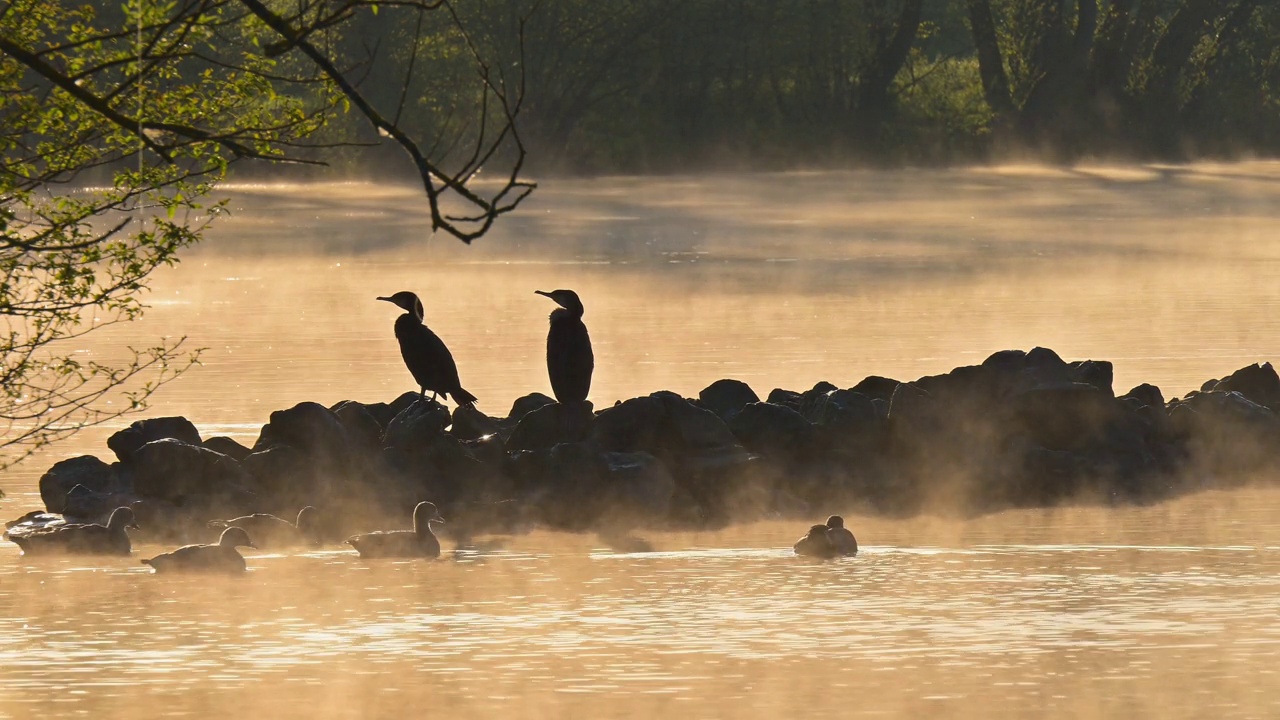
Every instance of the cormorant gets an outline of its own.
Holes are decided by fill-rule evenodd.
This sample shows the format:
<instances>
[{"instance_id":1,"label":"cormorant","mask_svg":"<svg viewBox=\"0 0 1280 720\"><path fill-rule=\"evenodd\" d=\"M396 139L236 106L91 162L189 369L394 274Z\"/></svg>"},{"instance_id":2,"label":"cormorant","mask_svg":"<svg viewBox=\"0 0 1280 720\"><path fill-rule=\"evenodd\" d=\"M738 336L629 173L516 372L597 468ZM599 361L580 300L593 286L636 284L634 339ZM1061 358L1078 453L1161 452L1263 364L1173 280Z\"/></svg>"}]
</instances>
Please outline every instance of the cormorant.
<instances>
[{"instance_id":1,"label":"cormorant","mask_svg":"<svg viewBox=\"0 0 1280 720\"><path fill-rule=\"evenodd\" d=\"M585 401L589 392L594 365L594 359L589 334L582 320L584 308L577 294L572 290L558 289L550 292L534 291L555 301L560 307L550 314L550 327L547 339L547 362L549 375L555 398L562 404L579 403Z\"/></svg>"},{"instance_id":2,"label":"cormorant","mask_svg":"<svg viewBox=\"0 0 1280 720\"><path fill-rule=\"evenodd\" d=\"M805 536L798 540L793 547L794 554L799 555L828 559L836 557L839 552L832 542L828 534L828 527L824 525L813 525Z\"/></svg>"},{"instance_id":3,"label":"cormorant","mask_svg":"<svg viewBox=\"0 0 1280 720\"><path fill-rule=\"evenodd\" d=\"M460 405L472 405L478 399L461 387L455 362L450 352L441 339L423 323L424 315L423 305L415 293L402 291L388 297L378 297L377 300L390 302L407 311L396 320L395 331L405 364L419 385L424 399L426 389L433 392L432 401L436 400L437 395L450 396Z\"/></svg>"}]
</instances>

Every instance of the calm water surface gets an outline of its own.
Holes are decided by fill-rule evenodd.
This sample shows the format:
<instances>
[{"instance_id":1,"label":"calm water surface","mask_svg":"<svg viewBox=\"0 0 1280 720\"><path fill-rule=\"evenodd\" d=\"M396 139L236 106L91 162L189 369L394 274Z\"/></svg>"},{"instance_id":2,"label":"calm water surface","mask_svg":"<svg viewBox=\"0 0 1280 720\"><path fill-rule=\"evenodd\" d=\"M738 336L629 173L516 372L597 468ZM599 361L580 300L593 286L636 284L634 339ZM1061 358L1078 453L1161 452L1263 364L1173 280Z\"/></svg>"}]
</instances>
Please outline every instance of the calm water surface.
<instances>
[{"instance_id":1,"label":"calm water surface","mask_svg":"<svg viewBox=\"0 0 1280 720\"><path fill-rule=\"evenodd\" d=\"M1021 511L968 520L849 518L865 549L857 559L811 564L788 553L802 526L770 522L713 533L646 535L655 552L621 554L594 537L540 532L449 552L438 562L364 562L338 548L293 556L250 554L247 577L212 580L153 576L134 559L27 562L0 542L0 715L332 717L427 715L546 717L758 717L847 716L1264 718L1280 716L1280 490L1211 492L1148 508ZM720 376L744 379L763 395L774 387L804 389L821 379L848 387L870 373L909 379L978 361L999 348L1048 346L1068 359L1112 359L1118 391L1148 381L1177 396L1247 363L1280 357L1280 164L1179 167L913 171L548 182L522 212L470 248L429 234L413 191L367 184L241 186L232 191L233 216L179 266L157 276L147 319L100 336L83 354L109 360L118 345L186 335L205 363L157 394L152 413L187 415L208 435L229 434L251 443L270 411L302 401L386 400L411 387L390 331L397 310L372 298L407 288L423 295L429 324L448 342L481 409L501 416L522 393L549 390L541 357L548 302L531 291L571 286L583 296L599 362L591 397L598 406L663 388L691 395ZM107 429L82 434L5 477L0 513L9 518L38 505L34 480L51 461L87 452L106 457Z\"/></svg>"}]
</instances>

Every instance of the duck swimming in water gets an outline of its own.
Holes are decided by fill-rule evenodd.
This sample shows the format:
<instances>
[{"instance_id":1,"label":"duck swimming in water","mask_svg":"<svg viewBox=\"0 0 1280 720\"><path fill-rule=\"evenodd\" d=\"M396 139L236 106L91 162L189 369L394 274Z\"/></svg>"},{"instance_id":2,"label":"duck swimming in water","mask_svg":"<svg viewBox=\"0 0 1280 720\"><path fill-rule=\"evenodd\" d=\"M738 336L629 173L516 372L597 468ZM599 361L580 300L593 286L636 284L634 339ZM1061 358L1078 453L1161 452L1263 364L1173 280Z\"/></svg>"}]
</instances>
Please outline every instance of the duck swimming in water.
<instances>
[{"instance_id":1,"label":"duck swimming in water","mask_svg":"<svg viewBox=\"0 0 1280 720\"><path fill-rule=\"evenodd\" d=\"M58 524L27 528L16 525L5 532L4 538L13 542L21 548L24 555L76 554L89 555L117 555L126 556L131 553L131 542L126 528L136 528L134 513L129 507L120 507L113 511L106 525L82 523Z\"/></svg>"},{"instance_id":2,"label":"duck swimming in water","mask_svg":"<svg viewBox=\"0 0 1280 720\"><path fill-rule=\"evenodd\" d=\"M798 555L828 559L836 557L840 554L830 539L827 525L812 525L806 536L796 542L793 547L794 553Z\"/></svg>"},{"instance_id":3,"label":"duck swimming in water","mask_svg":"<svg viewBox=\"0 0 1280 720\"><path fill-rule=\"evenodd\" d=\"M828 539L839 554L846 555L856 555L858 551L858 545L855 537L844 525L844 519L838 515L831 515L826 522Z\"/></svg>"},{"instance_id":4,"label":"duck swimming in water","mask_svg":"<svg viewBox=\"0 0 1280 720\"><path fill-rule=\"evenodd\" d=\"M352 536L346 542L354 547L362 558L402 558L411 557L436 558L440 556L441 550L439 542L429 527L430 522L445 523L433 502L423 502L417 503L413 515L414 530L382 531Z\"/></svg>"},{"instance_id":5,"label":"duck swimming in water","mask_svg":"<svg viewBox=\"0 0 1280 720\"><path fill-rule=\"evenodd\" d=\"M260 548L286 547L300 545L320 545L318 533L318 512L315 507L309 505L300 509L295 523L270 514L260 513L224 520L213 520L208 522L208 527L223 529L230 527L239 527L245 530Z\"/></svg>"},{"instance_id":6,"label":"duck swimming in water","mask_svg":"<svg viewBox=\"0 0 1280 720\"><path fill-rule=\"evenodd\" d=\"M149 559L142 559L142 564L150 565L158 572L224 572L237 573L246 571L246 562L236 547L257 547L243 528L231 526L222 531L219 543L203 545L199 544L185 546Z\"/></svg>"}]
</instances>

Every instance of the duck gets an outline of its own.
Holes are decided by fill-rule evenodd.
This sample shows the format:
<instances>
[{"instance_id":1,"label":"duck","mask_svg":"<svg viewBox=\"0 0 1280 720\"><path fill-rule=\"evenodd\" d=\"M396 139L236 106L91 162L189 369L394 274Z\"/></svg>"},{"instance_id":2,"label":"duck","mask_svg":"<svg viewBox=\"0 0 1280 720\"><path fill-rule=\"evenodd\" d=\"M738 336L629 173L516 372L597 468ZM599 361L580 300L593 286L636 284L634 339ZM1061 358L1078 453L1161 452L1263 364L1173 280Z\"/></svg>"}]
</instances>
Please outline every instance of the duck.
<instances>
[{"instance_id":1,"label":"duck","mask_svg":"<svg viewBox=\"0 0 1280 720\"><path fill-rule=\"evenodd\" d=\"M418 502L413 514L414 530L382 531L356 535L349 538L346 542L354 547L362 558L404 558L408 557L437 558L441 555L440 543L429 527L430 523L445 523L435 505L429 501Z\"/></svg>"},{"instance_id":2,"label":"duck","mask_svg":"<svg viewBox=\"0 0 1280 720\"><path fill-rule=\"evenodd\" d=\"M844 555L856 555L858 551L857 541L853 534L845 527L843 518L837 514L828 517L825 525L828 529L827 534L829 540L839 554Z\"/></svg>"},{"instance_id":3,"label":"duck","mask_svg":"<svg viewBox=\"0 0 1280 720\"><path fill-rule=\"evenodd\" d=\"M824 524L812 525L806 536L798 540L793 547L794 553L797 555L827 559L834 558L840 554L831 540L828 533L828 527Z\"/></svg>"},{"instance_id":4,"label":"duck","mask_svg":"<svg viewBox=\"0 0 1280 720\"><path fill-rule=\"evenodd\" d=\"M243 556L238 552L237 547L257 548L244 528L231 526L224 529L217 544L199 544L187 545L149 559L143 559L140 563L153 567L156 572L217 572L238 573L246 571L246 564Z\"/></svg>"},{"instance_id":5,"label":"duck","mask_svg":"<svg viewBox=\"0 0 1280 720\"><path fill-rule=\"evenodd\" d=\"M4 532L4 538L17 544L25 555L73 554L88 555L130 555L132 548L127 528L137 528L133 511L128 507L119 507L112 512L106 524L74 523L51 524L43 526L15 526Z\"/></svg>"},{"instance_id":6,"label":"duck","mask_svg":"<svg viewBox=\"0 0 1280 720\"><path fill-rule=\"evenodd\" d=\"M320 544L318 534L318 512L315 507L308 505L299 510L296 521L292 522L267 513L257 513L225 520L212 520L207 523L208 527L220 529L231 527L239 527L245 530L261 548L282 547L306 544L314 546Z\"/></svg>"}]
</instances>

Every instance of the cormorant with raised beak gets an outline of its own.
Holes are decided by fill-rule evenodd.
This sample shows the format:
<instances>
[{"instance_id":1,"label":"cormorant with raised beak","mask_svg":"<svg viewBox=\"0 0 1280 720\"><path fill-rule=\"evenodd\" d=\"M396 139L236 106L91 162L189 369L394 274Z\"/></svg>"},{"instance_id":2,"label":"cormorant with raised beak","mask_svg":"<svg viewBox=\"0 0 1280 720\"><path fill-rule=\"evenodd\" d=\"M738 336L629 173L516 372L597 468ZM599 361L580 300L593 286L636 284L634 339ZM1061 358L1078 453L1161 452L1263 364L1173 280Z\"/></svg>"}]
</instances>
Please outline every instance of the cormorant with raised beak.
<instances>
[{"instance_id":1,"label":"cormorant with raised beak","mask_svg":"<svg viewBox=\"0 0 1280 720\"><path fill-rule=\"evenodd\" d=\"M561 307L550 313L550 327L547 339L547 362L550 379L555 397L562 404L580 403L585 400L589 392L594 365L594 359L589 334L582 320L584 308L577 294L572 290L558 289L550 292L534 291L555 301Z\"/></svg>"},{"instance_id":2,"label":"cormorant with raised beak","mask_svg":"<svg viewBox=\"0 0 1280 720\"><path fill-rule=\"evenodd\" d=\"M455 362L450 352L441 339L424 324L424 307L415 293L402 291L388 297L378 297L377 300L390 302L407 311L395 321L395 332L405 364L419 385L424 399L426 389L433 392L432 401L436 400L437 395L450 396L460 405L471 405L478 399L461 387Z\"/></svg>"}]
</instances>

